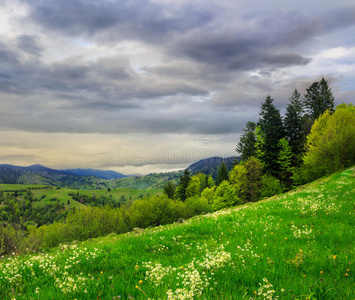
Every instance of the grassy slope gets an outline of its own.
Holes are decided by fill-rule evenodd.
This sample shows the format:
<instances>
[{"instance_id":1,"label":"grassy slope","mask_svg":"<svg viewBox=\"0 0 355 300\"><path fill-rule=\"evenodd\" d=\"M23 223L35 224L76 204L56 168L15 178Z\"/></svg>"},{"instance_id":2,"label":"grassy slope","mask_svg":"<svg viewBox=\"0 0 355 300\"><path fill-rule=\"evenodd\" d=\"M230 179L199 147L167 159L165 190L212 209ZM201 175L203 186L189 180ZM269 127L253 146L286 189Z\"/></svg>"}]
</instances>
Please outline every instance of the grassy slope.
<instances>
[{"instance_id":1,"label":"grassy slope","mask_svg":"<svg viewBox=\"0 0 355 300\"><path fill-rule=\"evenodd\" d=\"M178 295L183 299L197 298L200 294L202 299L326 299L355 299L354 252L354 231L355 167L281 196L191 219L182 224L175 224L122 235L110 235L106 237L51 250L43 254L3 259L0 264L0 299L94 299L167 299L174 299Z\"/></svg>"},{"instance_id":2,"label":"grassy slope","mask_svg":"<svg viewBox=\"0 0 355 300\"><path fill-rule=\"evenodd\" d=\"M68 196L68 193L76 193L78 192L82 195L86 195L90 196L95 195L98 197L103 196L108 197L112 194L113 199L118 202L122 195L125 197L128 202L131 199L136 199L140 196L155 195L161 194L163 190L155 189L138 189L120 188L112 189L109 193L107 189L101 190L79 190L63 188L57 190L56 187L51 187L43 185L27 185L5 184L0 184L0 190L3 190L5 193L10 191L13 192L16 190L23 194L17 198L23 200L26 194L25 191L29 188L35 197L41 200L39 201L33 202L33 206L43 206L47 203L49 203L51 198L56 198L62 203L69 207L75 206L76 207L81 207L85 205L73 200L71 196ZM67 204L68 199L70 199L70 205ZM47 197L40 199L44 195Z\"/></svg>"}]
</instances>

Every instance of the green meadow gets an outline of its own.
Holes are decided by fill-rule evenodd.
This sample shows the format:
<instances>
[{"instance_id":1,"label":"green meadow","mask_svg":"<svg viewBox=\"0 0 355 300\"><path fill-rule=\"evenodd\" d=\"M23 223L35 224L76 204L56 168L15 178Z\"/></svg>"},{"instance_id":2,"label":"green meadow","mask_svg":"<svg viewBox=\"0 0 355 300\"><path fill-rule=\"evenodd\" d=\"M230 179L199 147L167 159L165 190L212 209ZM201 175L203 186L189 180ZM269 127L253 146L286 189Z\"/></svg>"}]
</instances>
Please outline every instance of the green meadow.
<instances>
[{"instance_id":1,"label":"green meadow","mask_svg":"<svg viewBox=\"0 0 355 300\"><path fill-rule=\"evenodd\" d=\"M18 199L25 200L27 190L30 190L34 197L38 199L38 201L33 202L33 207L42 206L56 199L67 207L72 207L74 206L78 208L84 206L83 204L77 201L73 200L69 194L76 194L99 198L102 197L112 197L115 202L121 202L123 196L125 201L134 200L144 196L150 195L155 196L162 193L162 189L141 189L119 188L90 190L80 190L41 185L30 185L8 184L0 184L0 189L5 193L13 193L18 190Z\"/></svg>"},{"instance_id":2,"label":"green meadow","mask_svg":"<svg viewBox=\"0 0 355 300\"><path fill-rule=\"evenodd\" d=\"M137 229L132 232L120 235L112 234L102 238L62 245L44 252L1 258L0 267L0 299L194 299L355 299L354 250L355 167L325 178L282 195L260 201L191 218L183 222L143 230Z\"/></svg>"}]
</instances>

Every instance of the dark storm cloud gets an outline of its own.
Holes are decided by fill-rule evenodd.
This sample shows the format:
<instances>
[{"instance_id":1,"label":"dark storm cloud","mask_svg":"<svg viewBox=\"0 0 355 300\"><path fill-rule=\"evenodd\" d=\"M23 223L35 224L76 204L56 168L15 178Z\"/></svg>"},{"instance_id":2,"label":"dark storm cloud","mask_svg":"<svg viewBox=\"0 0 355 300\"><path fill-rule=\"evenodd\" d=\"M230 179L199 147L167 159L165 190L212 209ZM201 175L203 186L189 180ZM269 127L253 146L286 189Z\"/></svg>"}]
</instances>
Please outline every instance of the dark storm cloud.
<instances>
[{"instance_id":1,"label":"dark storm cloud","mask_svg":"<svg viewBox=\"0 0 355 300\"><path fill-rule=\"evenodd\" d=\"M18 42L18 48L30 54L36 55L40 55L41 51L42 51L41 47L39 47L35 37L33 36L26 35L22 35L17 38Z\"/></svg>"},{"instance_id":2,"label":"dark storm cloud","mask_svg":"<svg viewBox=\"0 0 355 300\"><path fill-rule=\"evenodd\" d=\"M98 1L94 0L83 1L79 0L64 0L58 1L54 0L50 1L26 1L31 5L32 9L31 17L36 22L46 28L66 34L78 36L87 36L92 37L97 34L106 36L109 40L132 39L138 39L148 41L158 41L175 32L184 32L208 22L212 19L213 15L205 9L196 8L192 5L188 5L179 8L175 8L172 3L171 8L162 6L145 0Z\"/></svg>"}]
</instances>

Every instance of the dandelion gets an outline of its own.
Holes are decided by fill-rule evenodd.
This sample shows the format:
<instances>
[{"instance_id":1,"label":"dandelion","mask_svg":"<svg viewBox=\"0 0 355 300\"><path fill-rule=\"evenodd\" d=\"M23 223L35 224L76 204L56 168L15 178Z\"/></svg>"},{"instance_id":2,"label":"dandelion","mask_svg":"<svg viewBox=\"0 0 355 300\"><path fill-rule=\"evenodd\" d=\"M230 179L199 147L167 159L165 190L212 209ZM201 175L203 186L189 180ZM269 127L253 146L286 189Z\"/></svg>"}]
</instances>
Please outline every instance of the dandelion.
<instances>
[{"instance_id":1,"label":"dandelion","mask_svg":"<svg viewBox=\"0 0 355 300\"><path fill-rule=\"evenodd\" d=\"M138 283L140 284L143 284L143 281L141 280L140 279Z\"/></svg>"},{"instance_id":2,"label":"dandelion","mask_svg":"<svg viewBox=\"0 0 355 300\"><path fill-rule=\"evenodd\" d=\"M135 269L139 269L139 266L137 265L136 264Z\"/></svg>"},{"instance_id":3,"label":"dandelion","mask_svg":"<svg viewBox=\"0 0 355 300\"><path fill-rule=\"evenodd\" d=\"M334 255L333 257L334 261L337 257L337 255Z\"/></svg>"},{"instance_id":4,"label":"dandelion","mask_svg":"<svg viewBox=\"0 0 355 300\"><path fill-rule=\"evenodd\" d=\"M323 274L323 271L320 271L321 274Z\"/></svg>"},{"instance_id":5,"label":"dandelion","mask_svg":"<svg viewBox=\"0 0 355 300\"><path fill-rule=\"evenodd\" d=\"M347 272L346 274L345 272L345 276L348 276Z\"/></svg>"}]
</instances>

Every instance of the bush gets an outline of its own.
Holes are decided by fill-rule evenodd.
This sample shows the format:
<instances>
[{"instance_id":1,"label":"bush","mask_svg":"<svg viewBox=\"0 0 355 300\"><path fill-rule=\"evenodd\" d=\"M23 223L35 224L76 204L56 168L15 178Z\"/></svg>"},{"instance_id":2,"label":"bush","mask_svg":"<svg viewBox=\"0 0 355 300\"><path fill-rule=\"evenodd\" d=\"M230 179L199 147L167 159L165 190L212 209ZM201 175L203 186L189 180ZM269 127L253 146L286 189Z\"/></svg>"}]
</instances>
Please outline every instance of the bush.
<instances>
[{"instance_id":1,"label":"bush","mask_svg":"<svg viewBox=\"0 0 355 300\"><path fill-rule=\"evenodd\" d=\"M190 217L201 214L205 214L209 212L211 212L211 207L208 203L208 200L205 198L196 196L194 197L187 198L186 203L185 201L187 208Z\"/></svg>"},{"instance_id":2,"label":"bush","mask_svg":"<svg viewBox=\"0 0 355 300\"><path fill-rule=\"evenodd\" d=\"M275 195L280 194L283 192L283 188L282 185L278 179L271 175L266 174L262 176L261 182L262 184L261 197L270 197Z\"/></svg>"},{"instance_id":3,"label":"bush","mask_svg":"<svg viewBox=\"0 0 355 300\"><path fill-rule=\"evenodd\" d=\"M16 253L20 252L23 248L23 241L25 236L25 232L19 228L18 227L14 228L14 227L8 224L1 224L0 229L0 255L7 255L12 253Z\"/></svg>"}]
</instances>

